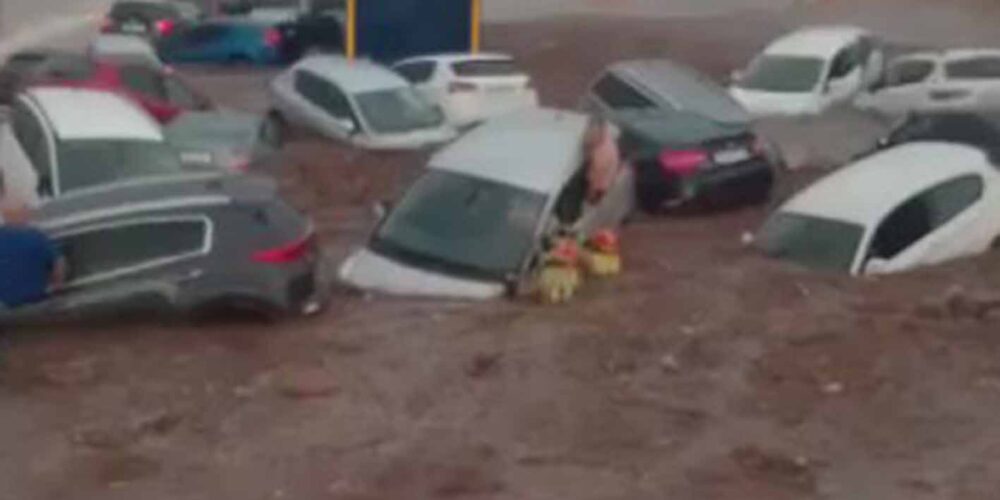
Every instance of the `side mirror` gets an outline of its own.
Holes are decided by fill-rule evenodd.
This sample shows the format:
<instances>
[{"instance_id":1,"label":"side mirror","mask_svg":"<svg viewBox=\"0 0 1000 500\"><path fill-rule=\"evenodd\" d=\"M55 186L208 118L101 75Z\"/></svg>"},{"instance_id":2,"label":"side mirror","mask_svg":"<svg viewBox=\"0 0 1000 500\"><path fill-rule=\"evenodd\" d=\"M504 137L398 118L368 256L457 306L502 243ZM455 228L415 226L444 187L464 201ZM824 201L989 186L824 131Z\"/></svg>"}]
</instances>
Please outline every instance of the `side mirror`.
<instances>
[{"instance_id":1,"label":"side mirror","mask_svg":"<svg viewBox=\"0 0 1000 500\"><path fill-rule=\"evenodd\" d=\"M866 263L863 270L865 275L881 275L891 273L890 265L890 261L876 257L871 257Z\"/></svg>"},{"instance_id":2,"label":"side mirror","mask_svg":"<svg viewBox=\"0 0 1000 500\"><path fill-rule=\"evenodd\" d=\"M877 140L876 145L878 149L884 149L890 146L891 142L889 137L882 137Z\"/></svg>"},{"instance_id":3,"label":"side mirror","mask_svg":"<svg viewBox=\"0 0 1000 500\"><path fill-rule=\"evenodd\" d=\"M731 84L738 84L743 80L745 76L745 72L738 69L731 71L729 78Z\"/></svg>"},{"instance_id":4,"label":"side mirror","mask_svg":"<svg viewBox=\"0 0 1000 500\"><path fill-rule=\"evenodd\" d=\"M337 126L345 131L350 135L357 133L357 126L353 119L347 118L335 117L334 120Z\"/></svg>"},{"instance_id":5,"label":"side mirror","mask_svg":"<svg viewBox=\"0 0 1000 500\"><path fill-rule=\"evenodd\" d=\"M393 207L393 202L388 200L381 200L373 204L372 209L372 213L376 220L380 222L384 221L387 218Z\"/></svg>"}]
</instances>

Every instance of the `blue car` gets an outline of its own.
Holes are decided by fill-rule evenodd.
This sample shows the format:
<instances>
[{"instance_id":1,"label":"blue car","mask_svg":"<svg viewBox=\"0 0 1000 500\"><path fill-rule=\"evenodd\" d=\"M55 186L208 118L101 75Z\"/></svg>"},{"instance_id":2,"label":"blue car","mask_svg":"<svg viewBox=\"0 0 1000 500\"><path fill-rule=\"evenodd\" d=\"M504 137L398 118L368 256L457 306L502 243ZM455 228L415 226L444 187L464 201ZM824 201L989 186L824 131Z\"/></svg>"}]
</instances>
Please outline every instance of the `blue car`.
<instances>
[{"instance_id":1,"label":"blue car","mask_svg":"<svg viewBox=\"0 0 1000 500\"><path fill-rule=\"evenodd\" d=\"M243 19L227 19L205 22L177 32L161 39L157 43L157 50L161 59L166 63L248 63L265 65L285 63L289 58L284 48L286 44L281 30L273 24Z\"/></svg>"}]
</instances>

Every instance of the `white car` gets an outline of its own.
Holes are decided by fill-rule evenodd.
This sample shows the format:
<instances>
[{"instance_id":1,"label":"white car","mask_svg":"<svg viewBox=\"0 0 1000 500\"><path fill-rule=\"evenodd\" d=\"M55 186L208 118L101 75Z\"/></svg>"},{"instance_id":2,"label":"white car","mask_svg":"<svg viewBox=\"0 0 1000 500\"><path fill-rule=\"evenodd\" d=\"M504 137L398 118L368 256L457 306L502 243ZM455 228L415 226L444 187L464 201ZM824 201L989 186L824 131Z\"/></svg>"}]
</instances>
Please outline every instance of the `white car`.
<instances>
[{"instance_id":1,"label":"white car","mask_svg":"<svg viewBox=\"0 0 1000 500\"><path fill-rule=\"evenodd\" d=\"M620 168L609 190L596 202L587 201L584 142L589 117L577 113L534 108L487 121L430 159L428 168L378 226L367 245L350 256L340 267L339 278L353 287L385 293L467 299L489 299L520 290L538 268L544 241L559 228L572 227L585 237L600 229L617 227L634 207L634 178L631 168Z\"/></svg>"},{"instance_id":2,"label":"white car","mask_svg":"<svg viewBox=\"0 0 1000 500\"><path fill-rule=\"evenodd\" d=\"M87 54L94 61L116 64L133 64L144 65L158 69L163 69L164 65L149 42L142 38L129 35L115 34L100 34L88 45Z\"/></svg>"},{"instance_id":3,"label":"white car","mask_svg":"<svg viewBox=\"0 0 1000 500\"><path fill-rule=\"evenodd\" d=\"M787 35L773 42L749 64L746 70L734 72L730 93L754 116L783 115L818 115L838 103L852 101L857 94L880 79L884 62L884 54L873 36L859 28L844 26L826 26L805 28Z\"/></svg>"},{"instance_id":4,"label":"white car","mask_svg":"<svg viewBox=\"0 0 1000 500\"><path fill-rule=\"evenodd\" d=\"M343 57L322 55L305 58L274 79L270 88L272 109L268 114L266 126L270 137L285 138L290 127L302 127L333 139L345 141L363 148L376 149L415 149L448 141L456 136L455 130L448 125L441 110L424 99L401 77L389 69L365 60L349 61Z\"/></svg>"},{"instance_id":5,"label":"white car","mask_svg":"<svg viewBox=\"0 0 1000 500\"><path fill-rule=\"evenodd\" d=\"M0 167L7 196L19 202L37 205L46 199L97 188L120 182L183 173L179 156L165 141L159 125L142 109L128 100L111 93L91 90L41 87L30 89L16 97L10 109L9 122L0 126Z\"/></svg>"},{"instance_id":6,"label":"white car","mask_svg":"<svg viewBox=\"0 0 1000 500\"><path fill-rule=\"evenodd\" d=\"M970 146L939 142L917 142L902 145L867 157L820 180L790 200L771 216L757 236L756 243L766 254L815 268L858 275L892 273L981 253L1000 243L1000 173L983 151Z\"/></svg>"},{"instance_id":7,"label":"white car","mask_svg":"<svg viewBox=\"0 0 1000 500\"><path fill-rule=\"evenodd\" d=\"M860 108L872 110L890 116L904 115L910 112L943 111L1000 111L1000 49L963 49L940 52L924 52L911 54L895 59L889 64L884 78L858 97L856 104Z\"/></svg>"},{"instance_id":8,"label":"white car","mask_svg":"<svg viewBox=\"0 0 1000 500\"><path fill-rule=\"evenodd\" d=\"M459 126L467 126L497 116L521 109L538 106L538 96L530 76L519 68L511 56L503 54L472 54L464 53L422 56L404 60L394 64L393 69L409 81L425 97L442 108L450 123Z\"/></svg>"}]
</instances>

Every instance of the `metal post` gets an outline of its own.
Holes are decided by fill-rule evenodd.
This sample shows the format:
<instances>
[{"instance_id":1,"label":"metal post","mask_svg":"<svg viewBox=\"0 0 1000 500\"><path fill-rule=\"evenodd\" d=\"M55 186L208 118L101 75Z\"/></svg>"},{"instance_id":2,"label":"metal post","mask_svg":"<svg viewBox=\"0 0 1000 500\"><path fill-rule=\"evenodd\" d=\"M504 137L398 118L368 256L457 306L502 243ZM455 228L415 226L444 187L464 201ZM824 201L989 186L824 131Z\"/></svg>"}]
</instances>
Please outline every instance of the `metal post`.
<instances>
[{"instance_id":1,"label":"metal post","mask_svg":"<svg viewBox=\"0 0 1000 500\"><path fill-rule=\"evenodd\" d=\"M345 55L348 60L354 60L356 56L357 28L357 4L358 0L347 0L347 9L345 37Z\"/></svg>"},{"instance_id":2,"label":"metal post","mask_svg":"<svg viewBox=\"0 0 1000 500\"><path fill-rule=\"evenodd\" d=\"M482 0L469 0L472 2L471 7L471 34L470 47L472 53L477 53L481 50L482 22Z\"/></svg>"}]
</instances>

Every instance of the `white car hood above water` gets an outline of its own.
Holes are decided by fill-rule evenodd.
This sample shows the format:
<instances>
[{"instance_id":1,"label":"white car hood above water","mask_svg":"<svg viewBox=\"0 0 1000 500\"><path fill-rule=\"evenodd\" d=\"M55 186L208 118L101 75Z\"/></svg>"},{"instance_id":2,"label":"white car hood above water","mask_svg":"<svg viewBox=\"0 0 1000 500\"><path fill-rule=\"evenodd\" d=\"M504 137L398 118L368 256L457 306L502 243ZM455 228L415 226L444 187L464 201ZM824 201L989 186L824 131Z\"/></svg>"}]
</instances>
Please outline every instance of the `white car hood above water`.
<instances>
[{"instance_id":1,"label":"white car hood above water","mask_svg":"<svg viewBox=\"0 0 1000 500\"><path fill-rule=\"evenodd\" d=\"M792 116L797 115L809 115L818 114L823 111L819 96L812 92L800 93L771 92L745 89L738 87L731 87L730 93L750 114L756 117L778 115Z\"/></svg>"},{"instance_id":2,"label":"white car hood above water","mask_svg":"<svg viewBox=\"0 0 1000 500\"><path fill-rule=\"evenodd\" d=\"M339 279L349 285L360 289L398 295L480 300L491 299L501 297L507 289L501 284L452 277L408 266L377 254L366 248L357 251L345 260L339 271Z\"/></svg>"}]
</instances>

